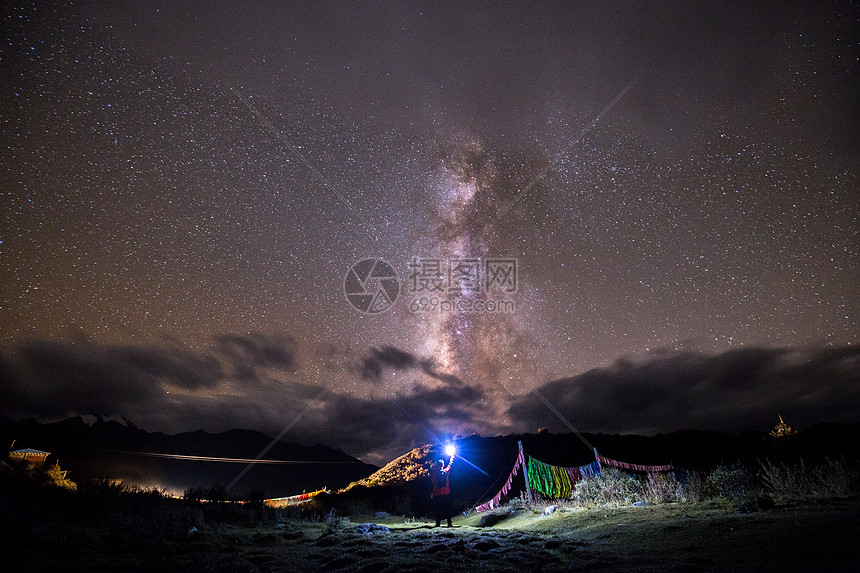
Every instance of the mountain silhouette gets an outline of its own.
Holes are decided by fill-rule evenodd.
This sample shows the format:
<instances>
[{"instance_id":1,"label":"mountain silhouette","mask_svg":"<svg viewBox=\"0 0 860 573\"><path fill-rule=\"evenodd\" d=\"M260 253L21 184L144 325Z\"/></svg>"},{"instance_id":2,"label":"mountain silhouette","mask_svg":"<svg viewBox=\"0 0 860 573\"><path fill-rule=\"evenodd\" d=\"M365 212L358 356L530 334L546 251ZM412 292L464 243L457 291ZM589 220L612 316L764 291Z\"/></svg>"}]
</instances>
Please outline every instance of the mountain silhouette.
<instances>
[{"instance_id":1,"label":"mountain silhouette","mask_svg":"<svg viewBox=\"0 0 860 573\"><path fill-rule=\"evenodd\" d=\"M213 434L201 430L173 435L142 430L127 421L107 420L99 416L90 424L80 416L53 423L40 423L32 419L0 422L0 444L8 448L15 439L15 448L30 447L50 452L49 462L59 461L63 470L69 470L71 480L102 479L121 480L128 484L162 488L169 492L180 493L190 488L230 484L245 468L248 463L239 460L252 460L272 443L272 438L257 431L237 429ZM340 488L375 471L377 467L363 462L339 450L320 444L309 446L278 441L262 457L266 460L296 463L257 463L235 484L230 493L262 492L269 497L285 496L323 488Z\"/></svg>"},{"instance_id":2,"label":"mountain silhouette","mask_svg":"<svg viewBox=\"0 0 860 573\"><path fill-rule=\"evenodd\" d=\"M239 429L213 434L201 430L173 435L143 431L127 420L77 417L54 423L40 423L34 420L0 421L0 444L8 448L15 439L15 448L29 447L50 452L49 463L57 459L73 480L98 479L118 479L130 484L162 488L178 494L190 488L229 484L245 469L247 463L272 443L272 438L257 431ZM420 513L429 507L429 464L444 456L441 445L421 446L397 458L382 468L365 463L337 449L321 444L310 446L276 441L266 453L263 459L303 463L255 464L229 491L238 495L253 491L271 497L288 496L325 487L333 491L344 490L337 498L401 513ZM860 424L837 424L821 423L787 438L773 439L766 433L749 430L737 436L711 431L686 430L652 436L597 434L584 434L585 439L605 457L631 463L651 465L672 464L679 469L706 471L722 464L742 463L754 469L763 460L816 464L828 457L860 458ZM451 479L457 506L470 508L495 494L510 472L518 452L518 441L522 441L526 455L556 466L581 466L594 460L594 452L574 434L556 434L544 431L538 433L489 437L475 435L455 440L459 453ZM522 481L521 472L515 481L514 495ZM172 459L172 454L195 459ZM220 458L210 462L199 458Z\"/></svg>"}]
</instances>

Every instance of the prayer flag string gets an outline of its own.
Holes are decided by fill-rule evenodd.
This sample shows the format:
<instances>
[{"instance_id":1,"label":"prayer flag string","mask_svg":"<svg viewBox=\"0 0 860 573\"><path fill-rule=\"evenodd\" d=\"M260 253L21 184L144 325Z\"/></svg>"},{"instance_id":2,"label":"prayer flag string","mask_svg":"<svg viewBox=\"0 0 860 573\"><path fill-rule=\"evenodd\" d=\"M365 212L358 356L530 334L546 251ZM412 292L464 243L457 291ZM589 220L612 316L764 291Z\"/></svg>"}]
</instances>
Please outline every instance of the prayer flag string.
<instances>
[{"instance_id":1,"label":"prayer flag string","mask_svg":"<svg viewBox=\"0 0 860 573\"><path fill-rule=\"evenodd\" d=\"M600 455L595 452L595 461L585 465L576 467L564 467L551 465L529 456L527 462L524 458L524 454L520 452L512 470L501 490L489 501L476 507L476 512L490 511L500 505L502 496L509 493L513 480L521 464L527 468L529 486L533 489L552 499L562 499L571 497L577 483L583 480L598 476L602 465L609 466L632 471L645 472L650 474L675 471L674 465L652 465L632 464L615 460Z\"/></svg>"},{"instance_id":2,"label":"prayer flag string","mask_svg":"<svg viewBox=\"0 0 860 573\"><path fill-rule=\"evenodd\" d=\"M524 463L523 454L520 452L514 465L513 468L501 490L489 501L476 507L477 512L489 511L500 505L501 497L509 492L511 487L513 478L517 475L520 465Z\"/></svg>"}]
</instances>

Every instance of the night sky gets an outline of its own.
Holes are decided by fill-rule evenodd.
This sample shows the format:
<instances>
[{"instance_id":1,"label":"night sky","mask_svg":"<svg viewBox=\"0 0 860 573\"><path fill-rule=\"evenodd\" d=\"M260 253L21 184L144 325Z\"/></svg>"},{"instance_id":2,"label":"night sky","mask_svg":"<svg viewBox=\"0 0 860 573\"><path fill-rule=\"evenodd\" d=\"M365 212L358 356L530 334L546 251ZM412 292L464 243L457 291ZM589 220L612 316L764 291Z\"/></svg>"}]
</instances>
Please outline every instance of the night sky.
<instances>
[{"instance_id":1,"label":"night sky","mask_svg":"<svg viewBox=\"0 0 860 573\"><path fill-rule=\"evenodd\" d=\"M325 443L379 464L411 447L457 434L569 429L648 434L688 428L734 432L772 427L779 411L791 425L860 421L860 224L860 7L839 3L455 3L242 2L2 3L0 109L0 415L48 420L90 413L124 416L147 431L250 428L304 443ZM457 296L468 302L499 295L516 306L511 312L410 311L415 263L516 260L516 289L504 293L467 285ZM386 260L399 276L400 296L389 309L371 314L354 309L343 292L348 269L366 257Z\"/></svg>"}]
</instances>

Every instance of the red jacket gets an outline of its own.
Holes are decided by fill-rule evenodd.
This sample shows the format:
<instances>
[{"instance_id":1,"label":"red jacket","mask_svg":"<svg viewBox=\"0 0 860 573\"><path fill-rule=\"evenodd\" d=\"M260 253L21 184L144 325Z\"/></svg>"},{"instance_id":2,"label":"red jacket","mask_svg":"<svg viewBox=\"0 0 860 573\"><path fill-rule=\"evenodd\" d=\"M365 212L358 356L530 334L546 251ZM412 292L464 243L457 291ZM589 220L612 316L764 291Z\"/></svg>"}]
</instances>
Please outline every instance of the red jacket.
<instances>
[{"instance_id":1,"label":"red jacket","mask_svg":"<svg viewBox=\"0 0 860 573\"><path fill-rule=\"evenodd\" d=\"M433 491L432 493L433 497L444 495L448 495L450 493L449 480L450 464L441 470L433 473L431 477L431 480L433 484Z\"/></svg>"}]
</instances>

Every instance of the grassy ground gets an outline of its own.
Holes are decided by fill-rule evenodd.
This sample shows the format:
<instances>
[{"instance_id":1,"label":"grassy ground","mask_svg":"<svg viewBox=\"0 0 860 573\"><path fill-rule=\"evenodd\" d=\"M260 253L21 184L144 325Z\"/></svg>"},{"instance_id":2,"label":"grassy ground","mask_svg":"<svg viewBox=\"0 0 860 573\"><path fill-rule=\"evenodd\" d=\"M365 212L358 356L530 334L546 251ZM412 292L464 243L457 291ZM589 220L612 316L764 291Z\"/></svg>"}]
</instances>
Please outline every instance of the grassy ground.
<instances>
[{"instance_id":1,"label":"grassy ground","mask_svg":"<svg viewBox=\"0 0 860 573\"><path fill-rule=\"evenodd\" d=\"M353 516L349 519L303 520L236 525L206 522L198 528L144 536L115 524L108 528L47 522L17 536L16 543L0 543L3 570L19 571L365 571L436 571L440 566L460 570L503 571L517 570L676 571L854 571L860 557L860 499L850 498L781 506L752 514L735 514L729 506L718 503L675 504L609 509L561 508L547 518L529 509L504 514L493 527L480 527L481 514L456 517L453 528L432 528L430 522L407 522L401 517ZM358 524L371 522L388 527L390 532L368 535L357 530Z\"/></svg>"}]
</instances>

